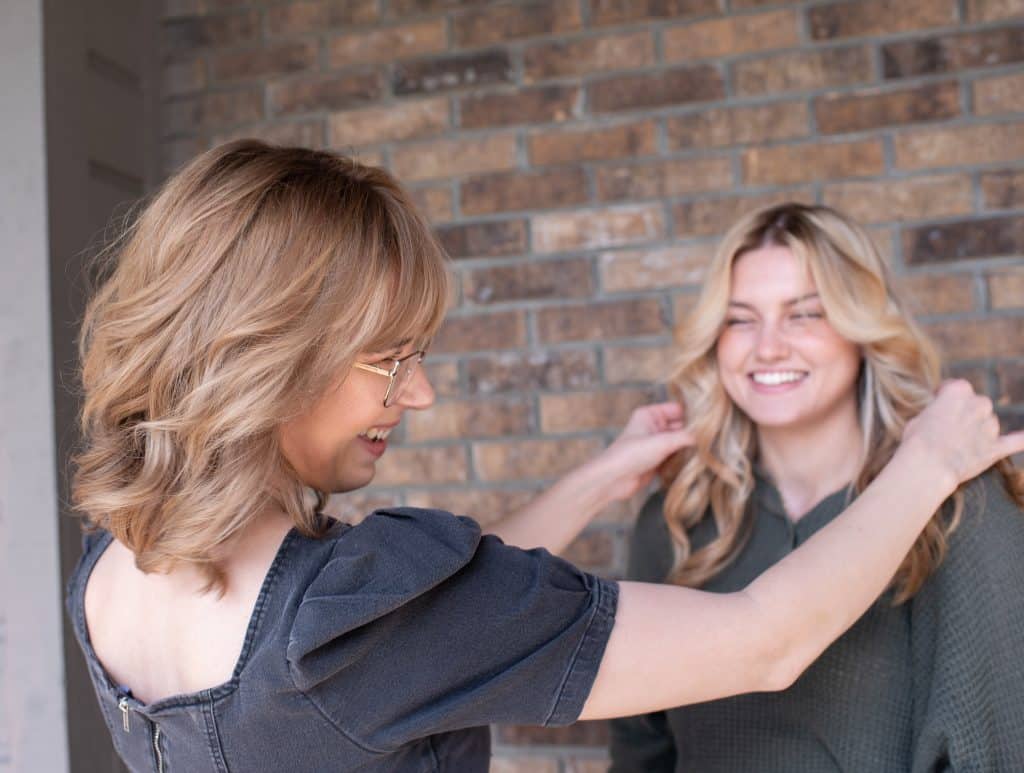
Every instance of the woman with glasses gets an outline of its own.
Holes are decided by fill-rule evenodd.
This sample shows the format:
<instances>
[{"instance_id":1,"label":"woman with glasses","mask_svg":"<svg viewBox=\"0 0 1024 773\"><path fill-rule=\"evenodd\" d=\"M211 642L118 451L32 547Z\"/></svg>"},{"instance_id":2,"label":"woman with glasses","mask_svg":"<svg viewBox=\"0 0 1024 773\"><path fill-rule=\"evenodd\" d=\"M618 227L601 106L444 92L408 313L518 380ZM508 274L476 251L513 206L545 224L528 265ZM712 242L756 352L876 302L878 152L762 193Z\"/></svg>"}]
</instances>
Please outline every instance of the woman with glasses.
<instances>
[{"instance_id":1,"label":"woman with glasses","mask_svg":"<svg viewBox=\"0 0 1024 773\"><path fill-rule=\"evenodd\" d=\"M1000 437L990 403L959 382L945 387L907 430L892 460L850 508L803 549L742 591L727 595L598 579L555 557L603 505L638 491L667 456L691 442L678 405L639 409L613 445L486 534L470 519L430 510L392 508L372 514L353 527L331 521L320 512L327 495L367 486L403 412L429 408L434 392L419 363L442 319L449 293L446 262L429 228L388 173L330 153L237 141L204 154L167 182L116 247L111 272L88 308L81 335L84 445L76 459L75 502L92 529L69 589L68 608L116 749L132 771L487 771L489 722L553 724L642 712L754 690L781 690L872 603L935 508L963 481L1024 446L1024 435Z\"/></svg>"},{"instance_id":2,"label":"woman with glasses","mask_svg":"<svg viewBox=\"0 0 1024 773\"><path fill-rule=\"evenodd\" d=\"M629 577L728 594L745 587L800 548L869 492L939 383L939 358L905 306L886 265L861 227L827 207L783 204L744 216L723 238L692 316L679 330L680 357L669 384L688 412L694 443L665 465L664 489L649 499L640 515L631 547ZM1024 771L1024 670L1018 653L1024 640L1024 563L1024 475L1006 460L935 505L916 541L909 545L883 596L786 691L736 696L612 722L612 771L619 773L758 771L762 773L848 771ZM674 662L684 673L690 666L682 656Z\"/></svg>"}]
</instances>

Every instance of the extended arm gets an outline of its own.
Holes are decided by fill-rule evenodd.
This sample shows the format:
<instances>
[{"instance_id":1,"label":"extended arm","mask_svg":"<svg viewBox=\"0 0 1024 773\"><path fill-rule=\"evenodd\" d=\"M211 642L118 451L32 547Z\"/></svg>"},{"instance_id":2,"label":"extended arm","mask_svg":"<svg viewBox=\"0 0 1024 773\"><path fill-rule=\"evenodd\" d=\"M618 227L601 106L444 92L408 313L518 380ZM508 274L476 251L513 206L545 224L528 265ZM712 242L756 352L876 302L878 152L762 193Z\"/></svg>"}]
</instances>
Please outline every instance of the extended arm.
<instances>
[{"instance_id":1,"label":"extended arm","mask_svg":"<svg viewBox=\"0 0 1024 773\"><path fill-rule=\"evenodd\" d=\"M846 511L794 553L764 573L744 591L731 594L711 594L684 588L622 582L616 623L581 718L591 719L641 713L753 691L785 689L841 633L851 626L885 588L923 526L960 481L972 478L1000 458L1024 450L1024 432L1000 438L990 400L975 396L964 382L946 385L933 404L909 425L902 445L890 463Z\"/></svg>"},{"instance_id":2,"label":"extended arm","mask_svg":"<svg viewBox=\"0 0 1024 773\"><path fill-rule=\"evenodd\" d=\"M677 403L661 403L637 409L617 439L599 456L565 475L525 507L492 525L486 532L497 535L507 544L525 548L543 547L556 554L564 550L569 544L598 513L612 502L628 498L650 482L658 465L672 453L691 442L691 435L683 429L682 409Z\"/></svg>"}]
</instances>

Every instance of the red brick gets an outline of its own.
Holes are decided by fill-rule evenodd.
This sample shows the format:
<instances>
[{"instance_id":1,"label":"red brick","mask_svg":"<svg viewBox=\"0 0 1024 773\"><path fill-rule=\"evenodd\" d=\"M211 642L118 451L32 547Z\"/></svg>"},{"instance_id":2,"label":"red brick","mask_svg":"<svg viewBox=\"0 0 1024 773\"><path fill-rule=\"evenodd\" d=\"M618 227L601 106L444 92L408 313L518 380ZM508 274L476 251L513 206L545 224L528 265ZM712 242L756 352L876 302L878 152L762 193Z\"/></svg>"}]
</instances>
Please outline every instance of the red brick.
<instances>
[{"instance_id":1,"label":"red brick","mask_svg":"<svg viewBox=\"0 0 1024 773\"><path fill-rule=\"evenodd\" d=\"M1017 123L908 131L897 134L894 140L896 166L903 169L938 168L953 165L974 165L1005 161L1017 162L1024 156L1024 123Z\"/></svg>"},{"instance_id":2,"label":"red brick","mask_svg":"<svg viewBox=\"0 0 1024 773\"><path fill-rule=\"evenodd\" d=\"M464 447L460 445L425 448L409 448L405 447L389 448L376 464L377 473L374 479L375 486L401 486L413 484L421 484L426 481L433 483L460 482L468 480L468 466Z\"/></svg>"},{"instance_id":3,"label":"red brick","mask_svg":"<svg viewBox=\"0 0 1024 773\"><path fill-rule=\"evenodd\" d=\"M907 263L943 262L975 258L1024 254L1024 215L992 217L936 224L903 230L903 246L904 258Z\"/></svg>"},{"instance_id":4,"label":"red brick","mask_svg":"<svg viewBox=\"0 0 1024 773\"><path fill-rule=\"evenodd\" d=\"M425 93L511 82L513 78L513 67L507 51L495 50L448 56L402 63L394 65L392 82L394 93L399 96L420 93Z\"/></svg>"},{"instance_id":5,"label":"red brick","mask_svg":"<svg viewBox=\"0 0 1024 773\"><path fill-rule=\"evenodd\" d=\"M628 420L633 410L654 400L653 389L606 389L599 391L582 393L578 392L544 395L540 399L541 430L545 433L564 433L611 428L621 429Z\"/></svg>"},{"instance_id":6,"label":"red brick","mask_svg":"<svg viewBox=\"0 0 1024 773\"><path fill-rule=\"evenodd\" d=\"M597 455L605 447L601 438L560 438L552 440L525 440L506 442L474 442L472 452L474 467L479 478L486 481L500 481L556 478Z\"/></svg>"},{"instance_id":7,"label":"red brick","mask_svg":"<svg viewBox=\"0 0 1024 773\"><path fill-rule=\"evenodd\" d=\"M364 24L372 23L380 19L380 13L379 0L326 0L328 24L332 26ZM394 6L395 2L391 2L388 6Z\"/></svg>"},{"instance_id":8,"label":"red brick","mask_svg":"<svg viewBox=\"0 0 1024 773\"><path fill-rule=\"evenodd\" d=\"M616 164L599 168L595 175L598 199L602 201L634 200L648 198L672 197L689 193L718 190L733 187L732 160L727 157L708 157L703 158L660 160L649 162Z\"/></svg>"},{"instance_id":9,"label":"red brick","mask_svg":"<svg viewBox=\"0 0 1024 773\"><path fill-rule=\"evenodd\" d=\"M652 74L614 76L588 85L588 106L593 113L607 113L660 107L720 99L725 97L724 83L718 70L709 64L691 67L671 69Z\"/></svg>"},{"instance_id":10,"label":"red brick","mask_svg":"<svg viewBox=\"0 0 1024 773\"><path fill-rule=\"evenodd\" d=\"M662 289L702 283L714 249L714 244L680 245L643 250L634 250L603 253L600 257L601 286L608 292Z\"/></svg>"},{"instance_id":11,"label":"red brick","mask_svg":"<svg viewBox=\"0 0 1024 773\"><path fill-rule=\"evenodd\" d=\"M806 103L802 101L788 101L759 106L709 109L666 119L666 133L669 146L672 150L721 147L803 137L809 135L809 113Z\"/></svg>"},{"instance_id":12,"label":"red brick","mask_svg":"<svg viewBox=\"0 0 1024 773\"><path fill-rule=\"evenodd\" d=\"M515 391L556 391L588 388L597 385L599 381L595 356L592 351L576 350L542 350L525 353L501 353L470 358L466 360L466 371L469 394L485 394Z\"/></svg>"},{"instance_id":13,"label":"red brick","mask_svg":"<svg viewBox=\"0 0 1024 773\"><path fill-rule=\"evenodd\" d=\"M578 29L583 25L578 0L545 0L541 2L530 2L520 5L498 6L469 11L453 17L453 34L456 46L471 47L501 44L513 39L570 32Z\"/></svg>"},{"instance_id":14,"label":"red brick","mask_svg":"<svg viewBox=\"0 0 1024 773\"><path fill-rule=\"evenodd\" d=\"M164 50L176 56L200 49L226 47L256 41L259 36L259 19L258 12L248 11L247 12L203 18L186 18L163 23L161 31L161 43Z\"/></svg>"},{"instance_id":15,"label":"red brick","mask_svg":"<svg viewBox=\"0 0 1024 773\"><path fill-rule=\"evenodd\" d=\"M435 338L431 348L432 352L443 353L520 348L526 345L526 331L525 316L522 311L510 311L460 316L449 316Z\"/></svg>"},{"instance_id":16,"label":"red brick","mask_svg":"<svg viewBox=\"0 0 1024 773\"><path fill-rule=\"evenodd\" d=\"M607 773L609 766L609 761L606 757L597 759L588 757L586 758L570 758L564 761L565 766L564 773Z\"/></svg>"},{"instance_id":17,"label":"red brick","mask_svg":"<svg viewBox=\"0 0 1024 773\"><path fill-rule=\"evenodd\" d=\"M998 405L1007 405L1024 402L1024 363L1012 363L1002 362L997 367L998 389L996 401Z\"/></svg>"},{"instance_id":18,"label":"red brick","mask_svg":"<svg viewBox=\"0 0 1024 773\"><path fill-rule=\"evenodd\" d=\"M461 487L457 489L434 489L408 492L406 499L410 506L445 510L454 514L467 516L472 518L485 528L505 517L520 510L536 497L538 492L533 489L502 488L498 489L472 489Z\"/></svg>"},{"instance_id":19,"label":"red brick","mask_svg":"<svg viewBox=\"0 0 1024 773\"><path fill-rule=\"evenodd\" d=\"M355 106L380 99L383 94L383 85L379 72L361 72L341 75L320 75L297 80L293 79L269 84L269 96L272 112L276 114L287 114L320 111L333 111Z\"/></svg>"},{"instance_id":20,"label":"red brick","mask_svg":"<svg viewBox=\"0 0 1024 773\"><path fill-rule=\"evenodd\" d=\"M884 160L881 140L866 140L855 142L808 145L804 144L747 150L743 155L744 181L751 184L789 184L799 182L877 175L884 171Z\"/></svg>"},{"instance_id":21,"label":"red brick","mask_svg":"<svg viewBox=\"0 0 1024 773\"><path fill-rule=\"evenodd\" d=\"M331 144L335 146L361 145L425 137L441 133L450 126L449 102L445 96L415 101L404 101L384 106L377 106L336 113L330 116Z\"/></svg>"},{"instance_id":22,"label":"red brick","mask_svg":"<svg viewBox=\"0 0 1024 773\"><path fill-rule=\"evenodd\" d=\"M1002 357L1019 357L1024 355L1024 317L1000 317L986 320L951 320L932 323L926 326L927 331L936 339L944 356L951 360L972 360Z\"/></svg>"},{"instance_id":23,"label":"red brick","mask_svg":"<svg viewBox=\"0 0 1024 773\"><path fill-rule=\"evenodd\" d=\"M928 38L890 43L882 46L883 76L888 79L951 72L978 67L990 67L1024 60L1024 28L1018 27L937 36Z\"/></svg>"},{"instance_id":24,"label":"red brick","mask_svg":"<svg viewBox=\"0 0 1024 773\"><path fill-rule=\"evenodd\" d=\"M1024 307L1024 269L1017 267L1009 270L994 272L987 277L987 281L990 303L992 309L1011 309Z\"/></svg>"},{"instance_id":25,"label":"red brick","mask_svg":"<svg viewBox=\"0 0 1024 773\"><path fill-rule=\"evenodd\" d=\"M935 274L913 274L897 278L896 284L901 296L906 299L915 314L946 314L972 311L974 306L973 280L971 276L960 274L947 275Z\"/></svg>"},{"instance_id":26,"label":"red brick","mask_svg":"<svg viewBox=\"0 0 1024 773\"><path fill-rule=\"evenodd\" d=\"M968 22L989 22L998 20L1024 17L1024 0L967 0L965 15Z\"/></svg>"},{"instance_id":27,"label":"red brick","mask_svg":"<svg viewBox=\"0 0 1024 773\"><path fill-rule=\"evenodd\" d=\"M579 116L581 109L581 89L577 86L555 85L508 93L471 96L463 98L460 103L461 127L466 128L480 128L510 126L519 124L563 122Z\"/></svg>"},{"instance_id":28,"label":"red brick","mask_svg":"<svg viewBox=\"0 0 1024 773\"><path fill-rule=\"evenodd\" d=\"M292 0L289 4L273 6L266 10L266 26L269 36L281 36L305 34L322 30L327 22L327 9L323 0L301 1Z\"/></svg>"},{"instance_id":29,"label":"red brick","mask_svg":"<svg viewBox=\"0 0 1024 773\"><path fill-rule=\"evenodd\" d=\"M644 383L657 383L664 382L671 372L678 353L674 345L659 345L657 346L613 346L604 348L604 364L606 381L611 384Z\"/></svg>"},{"instance_id":30,"label":"red brick","mask_svg":"<svg viewBox=\"0 0 1024 773\"><path fill-rule=\"evenodd\" d=\"M433 223L443 223L453 218L453 195L449 185L433 185L409 190L415 205L426 218Z\"/></svg>"},{"instance_id":31,"label":"red brick","mask_svg":"<svg viewBox=\"0 0 1024 773\"><path fill-rule=\"evenodd\" d=\"M569 562L590 572L598 572L607 573L614 567L616 552L616 538L606 530L588 529L575 539L560 555Z\"/></svg>"},{"instance_id":32,"label":"red brick","mask_svg":"<svg viewBox=\"0 0 1024 773\"><path fill-rule=\"evenodd\" d=\"M525 745L590 746L606 748L608 741L608 723L604 721L586 721L563 727L548 728L531 726L511 726L507 725L498 727L498 738L500 742Z\"/></svg>"},{"instance_id":33,"label":"red brick","mask_svg":"<svg viewBox=\"0 0 1024 773\"><path fill-rule=\"evenodd\" d=\"M911 3L904 0L849 0L812 8L807 11L808 25L812 39L825 40L855 36L879 36L919 29L953 24L958 21L956 0L915 0Z\"/></svg>"},{"instance_id":34,"label":"red brick","mask_svg":"<svg viewBox=\"0 0 1024 773\"><path fill-rule=\"evenodd\" d=\"M1024 73L1015 73L1009 75L977 80L972 85L973 94L974 112L980 115L989 115L1005 113L1024 112Z\"/></svg>"},{"instance_id":35,"label":"red brick","mask_svg":"<svg viewBox=\"0 0 1024 773\"><path fill-rule=\"evenodd\" d=\"M888 179L876 181L853 181L826 185L822 202L864 223L870 223L937 218L969 214L973 208L973 192L970 178L966 176L942 175L902 179Z\"/></svg>"},{"instance_id":36,"label":"red brick","mask_svg":"<svg viewBox=\"0 0 1024 773\"><path fill-rule=\"evenodd\" d=\"M734 81L736 93L741 96L746 96L810 90L850 85L872 80L872 68L867 48L860 46L791 52L740 61L733 65Z\"/></svg>"},{"instance_id":37,"label":"red brick","mask_svg":"<svg viewBox=\"0 0 1024 773\"><path fill-rule=\"evenodd\" d=\"M537 316L537 326L539 338L543 343L555 343L577 340L601 340L667 333L667 325L659 300L653 297L629 300L595 303L582 306L576 305L541 309Z\"/></svg>"},{"instance_id":38,"label":"red brick","mask_svg":"<svg viewBox=\"0 0 1024 773\"><path fill-rule=\"evenodd\" d=\"M214 92L171 102L166 102L163 107L164 115L162 127L166 135L195 132L221 128L258 121L263 117L263 100L259 89L247 89L245 90Z\"/></svg>"},{"instance_id":39,"label":"red brick","mask_svg":"<svg viewBox=\"0 0 1024 773\"><path fill-rule=\"evenodd\" d=\"M624 70L651 66L656 62L653 41L650 31L641 31L571 40L556 40L537 44L525 49L523 54L524 68L524 79L527 83L552 77L583 76L609 70Z\"/></svg>"},{"instance_id":40,"label":"red brick","mask_svg":"<svg viewBox=\"0 0 1024 773\"><path fill-rule=\"evenodd\" d=\"M531 221L534 251L541 253L548 253L609 246L654 240L662 236L665 230L663 209L657 205L635 205L607 209L545 214L534 216Z\"/></svg>"},{"instance_id":41,"label":"red brick","mask_svg":"<svg viewBox=\"0 0 1024 773\"><path fill-rule=\"evenodd\" d=\"M307 120L303 121L276 122L257 125L250 125L230 131L214 134L212 138L214 144L242 138L256 138L272 144L318 148L324 147L324 128L322 120Z\"/></svg>"},{"instance_id":42,"label":"red brick","mask_svg":"<svg viewBox=\"0 0 1024 773\"><path fill-rule=\"evenodd\" d=\"M315 68L318 55L318 45L315 40L274 44L258 49L224 53L219 53L212 58L212 67L215 80L222 81L233 81L264 78L268 76L287 74Z\"/></svg>"},{"instance_id":43,"label":"red brick","mask_svg":"<svg viewBox=\"0 0 1024 773\"><path fill-rule=\"evenodd\" d=\"M675 62L714 57L726 57L758 51L787 48L799 45L799 19L795 11L781 10L758 14L733 16L667 28L663 33L663 45L665 61Z\"/></svg>"},{"instance_id":44,"label":"red brick","mask_svg":"<svg viewBox=\"0 0 1024 773\"><path fill-rule=\"evenodd\" d=\"M689 17L718 14L720 10L716 0L592 0L591 5L590 23L594 26L613 25L652 19L665 19L675 17Z\"/></svg>"},{"instance_id":45,"label":"red brick","mask_svg":"<svg viewBox=\"0 0 1024 773\"><path fill-rule=\"evenodd\" d=\"M547 132L532 134L527 141L531 165L539 165L651 155L656 152L655 125L651 120L596 129Z\"/></svg>"},{"instance_id":46,"label":"red brick","mask_svg":"<svg viewBox=\"0 0 1024 773\"><path fill-rule=\"evenodd\" d=\"M404 422L407 442L421 442L447 439L476 438L528 434L533 430L532 407L529 401L522 398L505 397L485 400L465 400L437 403L426 411L411 411L406 414Z\"/></svg>"},{"instance_id":47,"label":"red brick","mask_svg":"<svg viewBox=\"0 0 1024 773\"><path fill-rule=\"evenodd\" d=\"M463 294L467 301L480 305L518 300L573 298L590 296L594 291L592 268L589 259L577 258L558 261L534 261L499 267L487 267L466 271L463 276Z\"/></svg>"},{"instance_id":48,"label":"red brick","mask_svg":"<svg viewBox=\"0 0 1024 773\"><path fill-rule=\"evenodd\" d=\"M447 47L447 33L444 19L431 19L401 25L338 35L328 40L329 65L336 68L369 63L385 63L405 58L443 52Z\"/></svg>"},{"instance_id":49,"label":"red brick","mask_svg":"<svg viewBox=\"0 0 1024 773\"><path fill-rule=\"evenodd\" d=\"M324 510L324 514L348 524L354 524L358 523L375 510L393 508L402 504L397 494L382 494L378 492L368 492L364 489L360 491L353 491L330 495Z\"/></svg>"},{"instance_id":50,"label":"red brick","mask_svg":"<svg viewBox=\"0 0 1024 773\"><path fill-rule=\"evenodd\" d=\"M695 200L678 203L673 208L674 234L679 237L707 236L722 234L742 216L756 209L790 201L798 201L806 203L814 203L814 192L809 188L799 188L769 193Z\"/></svg>"},{"instance_id":51,"label":"red brick","mask_svg":"<svg viewBox=\"0 0 1024 773\"><path fill-rule=\"evenodd\" d=\"M457 361L437 361L433 359L428 359L421 365L434 389L436 394L439 398L456 396L459 392L459 374Z\"/></svg>"},{"instance_id":52,"label":"red brick","mask_svg":"<svg viewBox=\"0 0 1024 773\"><path fill-rule=\"evenodd\" d=\"M527 240L526 221L517 219L454 225L448 226L438 229L438 236L442 245L450 256L454 258L490 257L519 254L527 252Z\"/></svg>"},{"instance_id":53,"label":"red brick","mask_svg":"<svg viewBox=\"0 0 1024 773\"><path fill-rule=\"evenodd\" d=\"M546 757L540 757L533 754L525 757L503 757L495 755L490 762L489 773L558 773L560 769L557 759Z\"/></svg>"},{"instance_id":54,"label":"red brick","mask_svg":"<svg viewBox=\"0 0 1024 773\"><path fill-rule=\"evenodd\" d=\"M584 203L589 197L584 169L577 167L562 167L536 172L516 172L509 174L498 174L469 178L462 183L460 208L464 215L473 215L529 209L554 209Z\"/></svg>"},{"instance_id":55,"label":"red brick","mask_svg":"<svg viewBox=\"0 0 1024 773\"><path fill-rule=\"evenodd\" d=\"M960 102L959 85L954 81L942 83L930 83L916 88L893 91L870 89L851 94L828 95L815 99L814 108L819 132L826 134L849 133L888 126L942 120L960 115Z\"/></svg>"},{"instance_id":56,"label":"red brick","mask_svg":"<svg viewBox=\"0 0 1024 773\"><path fill-rule=\"evenodd\" d=\"M981 187L985 209L1007 209L1024 207L1024 170L1004 170L981 175Z\"/></svg>"},{"instance_id":57,"label":"red brick","mask_svg":"<svg viewBox=\"0 0 1024 773\"><path fill-rule=\"evenodd\" d=\"M407 145L395 149L392 158L392 170L403 180L422 180L443 178L475 173L513 169L516 165L516 138L509 133L482 137L437 140L432 142Z\"/></svg>"}]
</instances>

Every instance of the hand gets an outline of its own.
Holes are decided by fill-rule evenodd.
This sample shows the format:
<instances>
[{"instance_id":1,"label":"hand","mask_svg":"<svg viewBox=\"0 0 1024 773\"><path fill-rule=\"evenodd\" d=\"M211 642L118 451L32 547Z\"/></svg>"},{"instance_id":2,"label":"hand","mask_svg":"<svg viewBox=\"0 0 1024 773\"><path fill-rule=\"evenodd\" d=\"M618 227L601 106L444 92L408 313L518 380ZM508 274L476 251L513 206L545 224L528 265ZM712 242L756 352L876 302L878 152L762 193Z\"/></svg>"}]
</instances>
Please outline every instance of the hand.
<instances>
[{"instance_id":1,"label":"hand","mask_svg":"<svg viewBox=\"0 0 1024 773\"><path fill-rule=\"evenodd\" d=\"M927 454L940 470L945 471L953 485L951 490L960 484L977 476L1001 459L1024 451L1024 432L1015 432L1000 437L998 420L994 413L992 401L986 396L977 395L969 383L963 380L954 380L943 383L934 399L921 413L908 423L904 431L901 446L913 446Z\"/></svg>"},{"instance_id":2,"label":"hand","mask_svg":"<svg viewBox=\"0 0 1024 773\"><path fill-rule=\"evenodd\" d=\"M606 496L611 501L626 499L646 487L652 480L658 466L674 452L694 442L691 432L684 429L684 410L676 401L641 406L633 411L626 425L615 440L593 463L601 468L602 478L607 487Z\"/></svg>"}]
</instances>

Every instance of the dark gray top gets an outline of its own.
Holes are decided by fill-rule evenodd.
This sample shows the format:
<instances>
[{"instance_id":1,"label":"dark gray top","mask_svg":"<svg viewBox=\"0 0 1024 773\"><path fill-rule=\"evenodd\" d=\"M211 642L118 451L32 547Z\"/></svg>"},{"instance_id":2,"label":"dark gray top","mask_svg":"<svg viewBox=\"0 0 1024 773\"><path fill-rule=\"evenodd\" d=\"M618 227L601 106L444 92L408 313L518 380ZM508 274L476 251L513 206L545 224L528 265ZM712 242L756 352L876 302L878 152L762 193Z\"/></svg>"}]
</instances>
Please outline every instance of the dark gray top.
<instances>
[{"instance_id":1,"label":"dark gray top","mask_svg":"<svg viewBox=\"0 0 1024 773\"><path fill-rule=\"evenodd\" d=\"M522 551L481 533L475 521L436 511L400 508L374 513L357 526L336 525L325 539L310 540L292 530L284 540L264 580L231 680L214 688L143 704L109 678L90 646L83 611L84 588L91 569L112 538L103 532L87 536L85 552L69 586L68 608L116 749L131 771L187 772L316 771L487 771L489 754L488 722L563 726L578 718L595 676L614 621L618 585L585 573L542 550Z\"/></svg>"},{"instance_id":2,"label":"dark gray top","mask_svg":"<svg viewBox=\"0 0 1024 773\"><path fill-rule=\"evenodd\" d=\"M910 602L893 608L889 594L880 600L785 692L745 695L612 722L612 773L746 773L829 773L879 773L949 771L1024 772L1024 515L1007 496L997 475L989 473L969 485L962 523L952 536L945 561ZM760 475L750 504L755 510L750 540L735 562L705 585L705 589L721 593L741 589L838 515L846 506L846 490L829 495L795 524L787 517L776 488ZM670 570L672 555L660 494L650 498L640 514L630 551L629 579L661 582ZM709 516L691 534L696 548L707 543L717 531Z\"/></svg>"}]
</instances>

